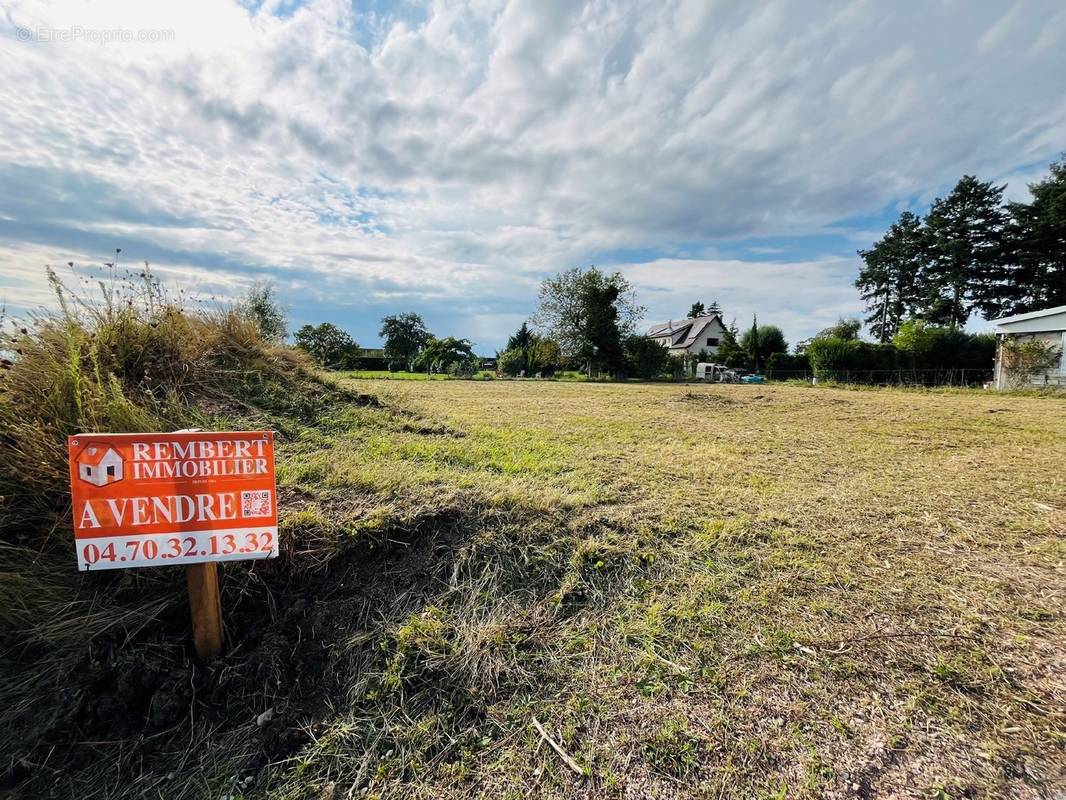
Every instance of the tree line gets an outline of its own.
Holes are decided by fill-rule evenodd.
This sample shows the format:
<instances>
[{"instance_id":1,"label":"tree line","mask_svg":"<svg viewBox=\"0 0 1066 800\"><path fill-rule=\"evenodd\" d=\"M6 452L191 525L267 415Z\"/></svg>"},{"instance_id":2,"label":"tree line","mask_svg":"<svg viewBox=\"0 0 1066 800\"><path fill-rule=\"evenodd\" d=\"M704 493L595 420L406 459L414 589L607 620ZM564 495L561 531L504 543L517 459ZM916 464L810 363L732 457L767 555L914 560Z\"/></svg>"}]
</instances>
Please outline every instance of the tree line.
<instances>
[{"instance_id":1,"label":"tree line","mask_svg":"<svg viewBox=\"0 0 1066 800\"><path fill-rule=\"evenodd\" d=\"M846 320L797 345L792 354L780 328L753 322L742 334L734 323L727 326L713 356L706 352L673 359L666 348L636 330L645 310L637 301L633 285L620 273L575 267L545 279L540 285L536 312L515 331L497 356L497 369L505 375L549 376L562 369L579 370L589 376L654 378L691 372L692 362L713 360L728 367L783 375L787 372L881 371L904 368L930 370L953 366L986 368L992 363L993 339L967 334L961 330L974 312L988 319L1066 304L1066 157L1050 165L1050 175L1029 187L1032 197L1028 202L1003 202L1004 188L965 174L946 197L936 197L924 217L905 210L873 247L858 251L863 263L856 285L867 305L866 322L877 344L860 341L861 322ZM384 317L379 332L388 369L473 374L481 365L468 339L433 336L418 313L408 312ZM303 326L294 333L295 344L325 367L352 370L364 365L363 351L347 332L330 323ZM269 318L273 300L270 287L257 287L248 298L249 310L258 311L269 331L285 321ZM689 318L722 313L719 304L694 301L688 313Z\"/></svg>"},{"instance_id":2,"label":"tree line","mask_svg":"<svg viewBox=\"0 0 1066 800\"><path fill-rule=\"evenodd\" d=\"M637 302L632 284L620 273L607 273L594 267L572 268L545 279L539 289L537 311L509 337L504 348L496 354L496 369L505 376L550 377L564 369L579 371L590 377L635 378L681 377L692 372L696 362L713 360L735 368L757 370L766 366L773 356L788 352L788 344L778 326L754 324L741 334L734 323L727 328L715 356L703 351L685 358L675 358L657 341L636 331L646 309ZM383 340L383 357L390 372L423 370L431 373L474 374L482 366L468 339L433 336L420 314L409 312L384 317L379 333ZM359 344L345 331L327 321L318 325L303 325L292 334L296 347L308 353L319 365L332 369L349 370L365 367L368 360ZM254 287L245 303L264 329L279 329L284 339L284 316L280 314L271 286ZM689 318L722 313L719 304L696 302L689 308Z\"/></svg>"},{"instance_id":3,"label":"tree line","mask_svg":"<svg viewBox=\"0 0 1066 800\"><path fill-rule=\"evenodd\" d=\"M856 283L870 313L866 320L876 341L889 343L907 320L918 319L932 326L960 329L975 311L990 319L1066 304L1066 158L1050 165L1050 176L1029 186L1032 198L1029 202L1002 202L1005 185L997 186L968 174L962 177L948 196L936 198L924 218L905 210L877 243L859 253L864 263Z\"/></svg>"},{"instance_id":4,"label":"tree line","mask_svg":"<svg viewBox=\"0 0 1066 800\"><path fill-rule=\"evenodd\" d=\"M434 373L473 374L480 367L480 360L474 353L471 341L450 336L438 337L430 332L421 316L413 312L384 316L379 334L384 341L383 356L389 371L424 371ZM365 366L368 360L362 348L349 334L332 323L326 322L317 325L305 324L293 333L295 346L309 354L316 363L329 369L354 370ZM269 307L273 304L268 299L259 305ZM265 291L272 292L268 286Z\"/></svg>"}]
</instances>

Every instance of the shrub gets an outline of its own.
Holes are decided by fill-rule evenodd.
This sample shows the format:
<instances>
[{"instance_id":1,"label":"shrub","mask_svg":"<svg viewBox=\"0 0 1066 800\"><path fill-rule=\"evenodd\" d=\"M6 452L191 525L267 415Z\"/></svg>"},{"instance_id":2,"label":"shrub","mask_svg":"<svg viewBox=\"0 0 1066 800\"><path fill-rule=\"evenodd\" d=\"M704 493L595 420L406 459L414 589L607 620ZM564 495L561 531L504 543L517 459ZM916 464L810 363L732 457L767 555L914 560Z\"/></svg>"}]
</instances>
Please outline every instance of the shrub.
<instances>
[{"instance_id":1,"label":"shrub","mask_svg":"<svg viewBox=\"0 0 1066 800\"><path fill-rule=\"evenodd\" d=\"M747 363L752 366L765 366L770 356L775 353L788 353L788 344L780 328L773 325L762 325L746 330L740 340L740 347L746 355Z\"/></svg>"},{"instance_id":2,"label":"shrub","mask_svg":"<svg viewBox=\"0 0 1066 800\"><path fill-rule=\"evenodd\" d=\"M744 349L739 343L735 323L732 323L723 334L716 353L716 361L730 368L745 368L748 363L748 357Z\"/></svg>"},{"instance_id":3,"label":"shrub","mask_svg":"<svg viewBox=\"0 0 1066 800\"><path fill-rule=\"evenodd\" d=\"M1030 383L1036 377L1058 366L1062 355L1060 348L1038 339L1021 340L1013 337L1005 340L1002 346L1002 365L1007 384L1011 388L1020 388Z\"/></svg>"},{"instance_id":4,"label":"shrub","mask_svg":"<svg viewBox=\"0 0 1066 800\"><path fill-rule=\"evenodd\" d=\"M927 370L968 369L990 369L994 361L996 344L994 334L969 334L962 330L930 325L922 320L910 320L902 325L892 341L901 355L901 365L909 368Z\"/></svg>"},{"instance_id":5,"label":"shrub","mask_svg":"<svg viewBox=\"0 0 1066 800\"><path fill-rule=\"evenodd\" d=\"M499 354L497 361L497 366L500 372L506 375L513 377L517 376L525 369L526 357L524 352L520 349L514 348L505 351Z\"/></svg>"},{"instance_id":6,"label":"shrub","mask_svg":"<svg viewBox=\"0 0 1066 800\"><path fill-rule=\"evenodd\" d=\"M431 336L423 349L415 359L413 366L418 369L423 369L428 373L472 374L480 362L473 353L471 341L464 339L457 339L451 336L440 339Z\"/></svg>"},{"instance_id":7,"label":"shrub","mask_svg":"<svg viewBox=\"0 0 1066 800\"><path fill-rule=\"evenodd\" d=\"M537 375L541 377L551 377L561 369L563 359L560 347L553 339L528 333L524 345L518 345L509 348L498 355L497 367L501 373L514 377L525 371L525 377Z\"/></svg>"},{"instance_id":8,"label":"shrub","mask_svg":"<svg viewBox=\"0 0 1066 800\"><path fill-rule=\"evenodd\" d=\"M267 342L281 343L287 335L287 324L285 308L281 305L277 299L273 285L261 282L253 284L246 294L239 307L242 313L257 324L260 334Z\"/></svg>"},{"instance_id":9,"label":"shrub","mask_svg":"<svg viewBox=\"0 0 1066 800\"><path fill-rule=\"evenodd\" d=\"M557 341L547 336L532 335L528 353L529 367L532 373L545 377L551 377L561 369L563 360L561 349Z\"/></svg>"},{"instance_id":10,"label":"shrub","mask_svg":"<svg viewBox=\"0 0 1066 800\"><path fill-rule=\"evenodd\" d=\"M834 338L848 340L858 340L862 325L861 321L857 319L849 319L841 318L835 324L824 329L817 334L813 339Z\"/></svg>"},{"instance_id":11,"label":"shrub","mask_svg":"<svg viewBox=\"0 0 1066 800\"><path fill-rule=\"evenodd\" d=\"M625 350L626 368L629 375L644 379L649 379L661 376L667 369L670 356L666 348L657 341L645 336L631 336L626 339L624 346Z\"/></svg>"},{"instance_id":12,"label":"shrub","mask_svg":"<svg viewBox=\"0 0 1066 800\"><path fill-rule=\"evenodd\" d=\"M800 354L774 353L769 358L767 364L767 377L773 379L787 379L793 377L800 377L800 373L811 373L811 363L809 357L806 353Z\"/></svg>"},{"instance_id":13,"label":"shrub","mask_svg":"<svg viewBox=\"0 0 1066 800\"><path fill-rule=\"evenodd\" d=\"M857 340L831 337L814 339L807 348L806 353L815 376L820 380L849 380L870 382L879 380L879 373L897 368L898 362L896 348L889 344L874 344Z\"/></svg>"}]
</instances>

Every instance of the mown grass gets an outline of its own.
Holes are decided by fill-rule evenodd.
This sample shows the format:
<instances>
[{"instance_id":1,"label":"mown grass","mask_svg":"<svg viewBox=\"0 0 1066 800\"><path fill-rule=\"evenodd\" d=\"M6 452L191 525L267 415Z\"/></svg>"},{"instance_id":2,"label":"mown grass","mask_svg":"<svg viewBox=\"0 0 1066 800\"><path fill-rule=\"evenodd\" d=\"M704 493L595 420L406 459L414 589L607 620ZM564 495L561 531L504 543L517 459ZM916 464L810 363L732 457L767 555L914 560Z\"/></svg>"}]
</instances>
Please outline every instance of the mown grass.
<instances>
[{"instance_id":1,"label":"mown grass","mask_svg":"<svg viewBox=\"0 0 1066 800\"><path fill-rule=\"evenodd\" d=\"M418 381L433 380L491 380L499 377L493 370L480 370L472 375L457 376L443 373L436 373L378 370L353 370L345 373L347 377L368 380L414 380ZM590 380L584 372L573 370L566 370L557 373L549 378L536 378L536 380L546 380L576 382L582 382ZM523 380L534 380L531 377ZM505 378L511 380L516 378Z\"/></svg>"},{"instance_id":2,"label":"mown grass","mask_svg":"<svg viewBox=\"0 0 1066 800\"><path fill-rule=\"evenodd\" d=\"M442 373L432 374L424 372L393 371L385 370L355 370L348 373L350 377L365 379L408 380L415 380L419 381L432 380L448 380L451 376Z\"/></svg>"},{"instance_id":3,"label":"mown grass","mask_svg":"<svg viewBox=\"0 0 1066 800\"><path fill-rule=\"evenodd\" d=\"M1057 665L1062 664L1065 404L1062 399L1011 397L987 393L872 392L784 387L696 387L449 382L378 389L384 407L407 410L427 425L351 431L332 441L326 459L326 473L357 476L353 484L386 503L395 526L407 525L406 508L464 507L462 522L423 569L428 580L402 592L350 652L338 651L334 674L359 669L322 720L324 734L263 785L267 796L288 798L350 793L386 796L847 796L1051 794L1062 786L1064 722ZM542 740L531 719L539 719L582 770L580 778Z\"/></svg>"},{"instance_id":4,"label":"mown grass","mask_svg":"<svg viewBox=\"0 0 1066 800\"><path fill-rule=\"evenodd\" d=\"M1066 494L1066 402L1062 398L773 386L615 385L594 383L346 380L343 386L376 402L336 398L292 427L278 447L283 559L227 568L224 584L229 650L214 664L191 662L179 599L142 607L118 640L89 639L82 667L93 674L68 725L40 725L12 752L9 785L31 796L344 798L351 797L591 797L1052 796L1066 788L1063 697ZM577 766L579 775L539 733L534 718ZM166 674L134 682L146 668Z\"/></svg>"}]
</instances>

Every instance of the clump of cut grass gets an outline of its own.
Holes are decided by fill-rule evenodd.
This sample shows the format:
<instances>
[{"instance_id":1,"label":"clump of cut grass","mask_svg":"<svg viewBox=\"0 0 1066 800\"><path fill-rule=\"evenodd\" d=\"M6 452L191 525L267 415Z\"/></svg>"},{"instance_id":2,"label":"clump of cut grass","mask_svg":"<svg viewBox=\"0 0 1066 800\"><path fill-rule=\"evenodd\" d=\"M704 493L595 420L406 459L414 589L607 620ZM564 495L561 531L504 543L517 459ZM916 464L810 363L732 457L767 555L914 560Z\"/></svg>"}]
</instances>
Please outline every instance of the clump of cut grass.
<instances>
[{"instance_id":1,"label":"clump of cut grass","mask_svg":"<svg viewBox=\"0 0 1066 800\"><path fill-rule=\"evenodd\" d=\"M725 408L736 405L740 402L737 398L715 392L705 391L688 391L678 395L677 399L679 402L695 406L718 407Z\"/></svg>"}]
</instances>

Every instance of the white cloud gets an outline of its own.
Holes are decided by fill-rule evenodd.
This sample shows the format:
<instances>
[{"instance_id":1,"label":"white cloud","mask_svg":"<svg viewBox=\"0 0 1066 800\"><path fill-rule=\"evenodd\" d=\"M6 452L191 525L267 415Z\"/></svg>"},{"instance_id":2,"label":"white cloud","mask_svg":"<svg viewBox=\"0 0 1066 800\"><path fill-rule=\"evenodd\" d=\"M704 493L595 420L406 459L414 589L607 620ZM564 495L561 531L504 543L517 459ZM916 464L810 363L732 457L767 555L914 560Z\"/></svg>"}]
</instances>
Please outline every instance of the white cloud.
<instances>
[{"instance_id":1,"label":"white cloud","mask_svg":"<svg viewBox=\"0 0 1066 800\"><path fill-rule=\"evenodd\" d=\"M268 2L255 13L234 1L186 0L178 4L13 0L0 28L0 180L18 187L0 199L0 230L10 254L38 247L50 262L117 242L158 261L208 270L274 270L281 281L304 281L328 303L448 298L457 313L473 317L495 300L509 319L543 274L621 249L709 251L722 242L826 231L844 220L943 192L962 174L1005 175L1055 157L1066 135L1066 18L1057 2L953 4L791 3L759 5L680 0L661 3L479 0L434 4L405 19L359 14L338 0L313 0L279 19ZM173 31L166 42L19 42L19 26L32 32L85 30ZM820 318L855 294L847 282L822 298L797 289L796 320ZM761 295L745 277L765 273L737 261L714 271L754 308ZM798 287L809 282L810 254L783 254L797 263L778 277ZM25 274L4 258L0 283L19 292Z\"/></svg>"}]
</instances>

